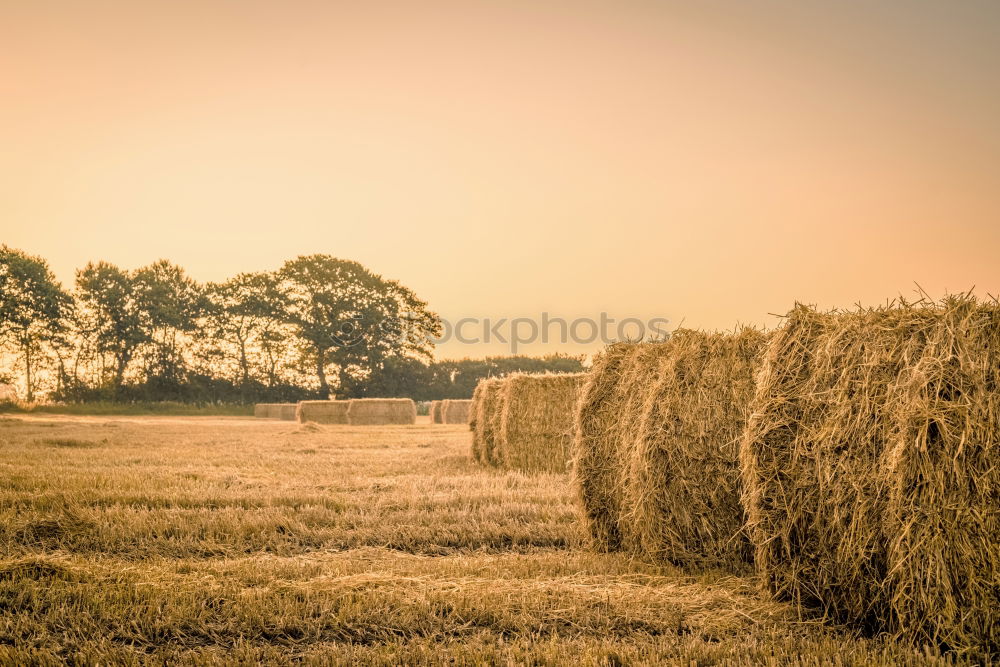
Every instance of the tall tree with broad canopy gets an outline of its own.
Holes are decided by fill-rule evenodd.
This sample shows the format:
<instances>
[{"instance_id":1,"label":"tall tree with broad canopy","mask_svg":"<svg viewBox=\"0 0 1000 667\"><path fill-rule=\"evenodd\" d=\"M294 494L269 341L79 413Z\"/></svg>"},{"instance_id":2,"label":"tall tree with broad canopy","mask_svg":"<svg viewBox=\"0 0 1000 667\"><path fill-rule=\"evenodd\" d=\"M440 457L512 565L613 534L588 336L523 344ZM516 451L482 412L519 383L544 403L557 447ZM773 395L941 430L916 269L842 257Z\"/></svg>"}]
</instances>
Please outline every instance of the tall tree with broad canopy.
<instances>
[{"instance_id":1,"label":"tall tree with broad canopy","mask_svg":"<svg viewBox=\"0 0 1000 667\"><path fill-rule=\"evenodd\" d=\"M266 358L263 362L270 384L274 381L273 356L268 353L276 335L281 335L280 326L284 318L286 301L284 293L280 290L280 279L275 273L242 273L223 283L211 284L207 286L208 308L208 330L217 341L226 343L231 353L235 355L239 374L239 383L246 385L253 380L251 369L250 352L251 346L256 347Z\"/></svg>"},{"instance_id":2,"label":"tall tree with broad canopy","mask_svg":"<svg viewBox=\"0 0 1000 667\"><path fill-rule=\"evenodd\" d=\"M184 269L166 260L161 260L135 271L133 278L134 291L149 344L147 362L147 380L154 377L174 383L179 382L185 369L184 352L186 347L183 335L193 333L198 327L198 318L205 312L206 302L203 287L188 276Z\"/></svg>"},{"instance_id":3,"label":"tall tree with broad canopy","mask_svg":"<svg viewBox=\"0 0 1000 667\"><path fill-rule=\"evenodd\" d=\"M0 247L0 341L13 342L23 359L25 372L26 397L28 401L34 400L36 359L41 352L43 343L55 341L67 328L66 319L72 311L72 299L55 279L46 261L5 245Z\"/></svg>"},{"instance_id":4,"label":"tall tree with broad canopy","mask_svg":"<svg viewBox=\"0 0 1000 667\"><path fill-rule=\"evenodd\" d=\"M139 348L150 340L150 334L144 323L145 317L132 275L116 266L103 261L88 264L76 273L76 298L80 307L79 324L81 335L91 341L96 352L103 357L110 356L114 363L111 381L116 394L120 393L127 369Z\"/></svg>"},{"instance_id":5,"label":"tall tree with broad canopy","mask_svg":"<svg viewBox=\"0 0 1000 667\"><path fill-rule=\"evenodd\" d=\"M286 316L312 357L321 395L330 397L327 368L333 365L338 375L338 385L346 385L359 370L379 368L386 359L394 357L429 358L433 346L432 337L440 335L441 325L438 316L427 309L427 304L398 282L385 279L356 262L338 259L328 255L310 255L287 261L280 271L282 288L287 298Z\"/></svg>"}]
</instances>

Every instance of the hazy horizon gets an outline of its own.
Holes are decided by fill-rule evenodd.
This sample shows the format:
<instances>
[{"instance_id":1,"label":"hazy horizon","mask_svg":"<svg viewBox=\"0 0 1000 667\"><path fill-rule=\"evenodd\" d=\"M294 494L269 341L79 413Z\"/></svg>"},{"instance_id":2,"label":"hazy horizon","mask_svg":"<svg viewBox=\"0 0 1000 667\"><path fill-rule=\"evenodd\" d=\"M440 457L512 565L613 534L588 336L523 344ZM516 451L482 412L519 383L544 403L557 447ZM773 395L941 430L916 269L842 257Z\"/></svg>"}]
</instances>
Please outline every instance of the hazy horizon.
<instances>
[{"instance_id":1,"label":"hazy horizon","mask_svg":"<svg viewBox=\"0 0 1000 667\"><path fill-rule=\"evenodd\" d=\"M44 257L65 285L72 286L74 270L99 259L132 269L166 257L200 281L219 281L241 272L275 269L296 255L322 253L353 260L410 287L444 318L481 317L663 317L692 328L729 329L740 323L771 325L797 301L828 307L881 303L921 287L934 297L975 287L980 294L1000 292L1000 207L996 182L1000 167L1000 4L978 1L946 5L929 1L825 2L585 2L271 3L224 0L136 3L96 2L17 3L0 0L0 146L0 242ZM507 346L447 344L435 353L441 358L503 354ZM538 344L524 353L592 352L600 345Z\"/></svg>"}]
</instances>

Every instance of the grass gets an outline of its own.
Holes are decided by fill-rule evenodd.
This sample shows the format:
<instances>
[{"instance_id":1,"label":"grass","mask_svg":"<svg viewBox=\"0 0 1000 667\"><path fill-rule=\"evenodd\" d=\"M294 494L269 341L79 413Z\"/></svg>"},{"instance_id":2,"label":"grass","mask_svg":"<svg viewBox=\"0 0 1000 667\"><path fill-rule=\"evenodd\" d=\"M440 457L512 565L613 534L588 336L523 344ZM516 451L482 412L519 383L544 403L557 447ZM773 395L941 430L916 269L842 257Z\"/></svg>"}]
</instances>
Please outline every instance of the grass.
<instances>
[{"instance_id":1,"label":"grass","mask_svg":"<svg viewBox=\"0 0 1000 667\"><path fill-rule=\"evenodd\" d=\"M105 415L122 415L201 416L253 416L254 406L241 404L215 404L199 405L168 401L155 401L127 403L103 401L76 403L33 404L18 402L2 401L0 405L0 413L27 414Z\"/></svg>"},{"instance_id":2,"label":"grass","mask_svg":"<svg viewBox=\"0 0 1000 667\"><path fill-rule=\"evenodd\" d=\"M245 420L61 417L48 422L35 417L0 418L0 664L161 664L166 661L188 664L637 664L948 664L954 661L881 639L863 639L796 615L791 607L758 597L754 580L712 572L695 574L637 563L618 554L594 554L585 548L566 475L487 471L470 461L468 430L454 426L370 427L331 426L308 430L292 423Z\"/></svg>"}]
</instances>

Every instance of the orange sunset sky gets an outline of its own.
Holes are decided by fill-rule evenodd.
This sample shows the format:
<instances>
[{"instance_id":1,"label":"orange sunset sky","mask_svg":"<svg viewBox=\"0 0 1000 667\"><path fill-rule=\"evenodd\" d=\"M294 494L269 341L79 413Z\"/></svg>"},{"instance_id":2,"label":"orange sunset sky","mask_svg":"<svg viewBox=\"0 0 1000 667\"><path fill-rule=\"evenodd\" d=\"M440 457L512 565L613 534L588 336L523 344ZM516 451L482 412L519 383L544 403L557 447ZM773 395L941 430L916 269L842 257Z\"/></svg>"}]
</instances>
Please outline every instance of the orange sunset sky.
<instances>
[{"instance_id":1,"label":"orange sunset sky","mask_svg":"<svg viewBox=\"0 0 1000 667\"><path fill-rule=\"evenodd\" d=\"M483 1L374 2L217 0L0 2L0 242L43 256L66 285L88 260L104 259L132 269L162 257L183 265L197 280L221 280L238 272L272 269L298 254L325 253L356 260L411 287L444 317L536 317L544 311L565 317L662 317L694 327L729 328L741 322L770 325L797 300L828 307L878 303L921 286L934 296L975 286L982 295L1000 290L1000 2L915 0ZM441 358L503 353L506 346L451 343L439 348ZM528 345L529 353L594 351L595 346Z\"/></svg>"}]
</instances>

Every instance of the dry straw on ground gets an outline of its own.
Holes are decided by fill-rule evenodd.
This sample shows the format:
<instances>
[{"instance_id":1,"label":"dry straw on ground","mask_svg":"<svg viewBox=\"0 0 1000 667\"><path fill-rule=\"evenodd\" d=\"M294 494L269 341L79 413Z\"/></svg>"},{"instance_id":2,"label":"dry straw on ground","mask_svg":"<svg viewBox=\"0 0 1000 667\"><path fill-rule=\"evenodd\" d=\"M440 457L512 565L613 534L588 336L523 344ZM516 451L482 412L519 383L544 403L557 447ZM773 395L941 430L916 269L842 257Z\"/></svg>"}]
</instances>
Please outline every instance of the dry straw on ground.
<instances>
[{"instance_id":1,"label":"dry straw on ground","mask_svg":"<svg viewBox=\"0 0 1000 667\"><path fill-rule=\"evenodd\" d=\"M401 425L414 424L416 419L416 410L415 403L409 398L395 398L393 399L351 399L347 412L348 421L352 425Z\"/></svg>"},{"instance_id":2,"label":"dry straw on ground","mask_svg":"<svg viewBox=\"0 0 1000 667\"><path fill-rule=\"evenodd\" d=\"M766 354L741 455L752 536L758 565L772 594L819 607L835 618L877 631L886 630L921 643L935 643L979 657L1000 654L1000 367L1000 307L997 303L979 304L969 297L951 297L938 304L923 302L848 313L820 313L799 305L773 338Z\"/></svg>"},{"instance_id":3,"label":"dry straw on ground","mask_svg":"<svg viewBox=\"0 0 1000 667\"><path fill-rule=\"evenodd\" d=\"M723 566L737 571L747 568L751 551L743 529L745 517L741 502L738 448L766 335L751 328L732 334L680 330L664 343L620 344L611 347L596 361L593 376L585 388L578 416L575 475L592 536L602 549L623 549L649 560L699 567Z\"/></svg>"},{"instance_id":4,"label":"dry straw on ground","mask_svg":"<svg viewBox=\"0 0 1000 667\"><path fill-rule=\"evenodd\" d=\"M496 443L490 460L504 468L535 472L565 472L569 461L577 399L586 374L513 374L504 379L500 388L496 406L499 410L495 427Z\"/></svg>"},{"instance_id":5,"label":"dry straw on ground","mask_svg":"<svg viewBox=\"0 0 1000 667\"><path fill-rule=\"evenodd\" d=\"M298 403L295 419L301 423L312 422L318 424L348 424L347 414L350 401L344 400L320 400L318 401L302 401Z\"/></svg>"},{"instance_id":6,"label":"dry straw on ground","mask_svg":"<svg viewBox=\"0 0 1000 667\"><path fill-rule=\"evenodd\" d=\"M436 400L431 402L428 413L432 424L439 424L443 423L442 418L442 407L443 401L439 400Z\"/></svg>"},{"instance_id":7,"label":"dry straw on ground","mask_svg":"<svg viewBox=\"0 0 1000 667\"><path fill-rule=\"evenodd\" d=\"M486 378L478 383L474 391L470 413L469 425L472 432L472 456L477 462L485 464L496 464L495 456L498 422L500 411L500 397L503 380L498 378Z\"/></svg>"},{"instance_id":8,"label":"dry straw on ground","mask_svg":"<svg viewBox=\"0 0 1000 667\"><path fill-rule=\"evenodd\" d=\"M447 424L468 424L470 420L471 400L465 400L450 399L442 401L441 407L442 423Z\"/></svg>"}]
</instances>

